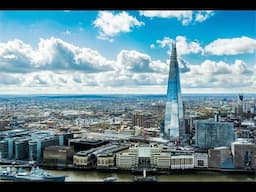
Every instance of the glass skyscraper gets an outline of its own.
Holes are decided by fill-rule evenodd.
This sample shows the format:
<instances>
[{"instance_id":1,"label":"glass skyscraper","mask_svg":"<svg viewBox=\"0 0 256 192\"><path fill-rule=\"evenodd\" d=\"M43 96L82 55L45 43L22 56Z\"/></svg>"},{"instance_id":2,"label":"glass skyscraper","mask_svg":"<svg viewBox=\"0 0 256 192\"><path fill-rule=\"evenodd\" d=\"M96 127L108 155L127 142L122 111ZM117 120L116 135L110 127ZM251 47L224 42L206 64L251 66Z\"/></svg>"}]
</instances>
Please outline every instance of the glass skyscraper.
<instances>
[{"instance_id":1,"label":"glass skyscraper","mask_svg":"<svg viewBox=\"0 0 256 192\"><path fill-rule=\"evenodd\" d=\"M170 62L169 75L168 81L167 96L166 102L165 115L164 130L163 137L170 140L171 141L180 141L182 144L185 138L185 131L183 113L183 106L181 93L180 82L179 68L177 59L176 44L174 43L173 42L172 47Z\"/></svg>"}]
</instances>

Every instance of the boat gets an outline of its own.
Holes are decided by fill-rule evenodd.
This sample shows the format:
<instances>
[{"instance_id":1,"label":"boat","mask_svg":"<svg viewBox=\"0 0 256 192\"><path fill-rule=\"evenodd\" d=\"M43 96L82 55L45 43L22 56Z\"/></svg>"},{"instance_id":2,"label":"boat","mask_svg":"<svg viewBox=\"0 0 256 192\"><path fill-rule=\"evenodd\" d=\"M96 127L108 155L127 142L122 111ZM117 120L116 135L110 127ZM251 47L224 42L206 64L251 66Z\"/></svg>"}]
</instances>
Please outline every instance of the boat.
<instances>
[{"instance_id":1,"label":"boat","mask_svg":"<svg viewBox=\"0 0 256 192\"><path fill-rule=\"evenodd\" d=\"M0 168L0 180L4 180L21 181L41 182L49 182L47 181L56 182L64 182L66 176L62 176L56 175L51 174L38 167L32 167L31 171L29 172L24 172L22 168L19 168L18 172L17 169L13 167L12 168L8 167L6 168Z\"/></svg>"},{"instance_id":2,"label":"boat","mask_svg":"<svg viewBox=\"0 0 256 192\"><path fill-rule=\"evenodd\" d=\"M114 182L118 179L115 177L107 177L102 180L105 182Z\"/></svg>"},{"instance_id":3,"label":"boat","mask_svg":"<svg viewBox=\"0 0 256 192\"><path fill-rule=\"evenodd\" d=\"M143 176L134 176L133 182L157 182L157 178L154 176L146 176L146 169L143 169Z\"/></svg>"}]
</instances>

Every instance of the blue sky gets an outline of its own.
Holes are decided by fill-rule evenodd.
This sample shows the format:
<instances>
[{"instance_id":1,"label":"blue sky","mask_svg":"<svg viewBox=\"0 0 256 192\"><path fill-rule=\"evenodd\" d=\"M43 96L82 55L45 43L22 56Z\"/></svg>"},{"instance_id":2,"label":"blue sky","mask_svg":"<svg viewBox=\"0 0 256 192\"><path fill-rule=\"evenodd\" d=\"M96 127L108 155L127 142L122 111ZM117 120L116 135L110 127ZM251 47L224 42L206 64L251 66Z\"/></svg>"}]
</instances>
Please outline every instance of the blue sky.
<instances>
[{"instance_id":1,"label":"blue sky","mask_svg":"<svg viewBox=\"0 0 256 192\"><path fill-rule=\"evenodd\" d=\"M105 93L143 93L162 94L166 93L169 63L168 62L172 41L176 40L181 74L182 93L256 93L256 11L250 11L150 11L119 11L0 11L0 93L4 94L53 93L78 93L82 94Z\"/></svg>"}]
</instances>

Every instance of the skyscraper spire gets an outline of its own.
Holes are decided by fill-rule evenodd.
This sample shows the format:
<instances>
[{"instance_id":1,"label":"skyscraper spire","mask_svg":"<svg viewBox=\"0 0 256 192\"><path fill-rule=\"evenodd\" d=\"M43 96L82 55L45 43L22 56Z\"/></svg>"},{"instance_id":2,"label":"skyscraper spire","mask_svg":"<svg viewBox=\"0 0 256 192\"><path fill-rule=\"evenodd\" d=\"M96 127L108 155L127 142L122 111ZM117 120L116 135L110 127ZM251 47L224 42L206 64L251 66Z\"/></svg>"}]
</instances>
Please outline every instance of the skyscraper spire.
<instances>
[{"instance_id":1,"label":"skyscraper spire","mask_svg":"<svg viewBox=\"0 0 256 192\"><path fill-rule=\"evenodd\" d=\"M167 95L165 113L164 134L164 138L166 138L172 141L178 141L176 140L183 141L185 138L185 133L183 115L183 106L181 93L180 82L179 68L177 58L176 44L174 41L172 44L172 49L170 58L170 62L169 75L168 82Z\"/></svg>"}]
</instances>

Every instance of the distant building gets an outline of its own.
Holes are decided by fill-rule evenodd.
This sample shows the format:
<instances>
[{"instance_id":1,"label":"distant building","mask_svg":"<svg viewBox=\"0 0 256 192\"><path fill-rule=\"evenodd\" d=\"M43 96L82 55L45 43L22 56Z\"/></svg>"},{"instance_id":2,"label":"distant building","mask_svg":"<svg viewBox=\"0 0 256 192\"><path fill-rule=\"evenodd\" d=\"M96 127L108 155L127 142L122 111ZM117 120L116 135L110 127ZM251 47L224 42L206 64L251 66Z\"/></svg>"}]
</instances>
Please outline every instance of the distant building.
<instances>
[{"instance_id":1,"label":"distant building","mask_svg":"<svg viewBox=\"0 0 256 192\"><path fill-rule=\"evenodd\" d=\"M254 143L249 142L243 139L244 140L239 140L232 143L231 148L232 153L233 157L234 163L235 168L246 169L256 169L256 144Z\"/></svg>"},{"instance_id":2,"label":"distant building","mask_svg":"<svg viewBox=\"0 0 256 192\"><path fill-rule=\"evenodd\" d=\"M69 164L73 163L73 159L74 149L72 146L48 146L50 147L46 147L43 152L43 159L44 163L57 165L61 165Z\"/></svg>"},{"instance_id":3,"label":"distant building","mask_svg":"<svg viewBox=\"0 0 256 192\"><path fill-rule=\"evenodd\" d=\"M210 148L224 146L228 146L230 147L232 142L235 140L235 136L233 128L233 123L227 122L218 122L203 120L199 120L196 122L195 131L195 145L201 148Z\"/></svg>"}]
</instances>

